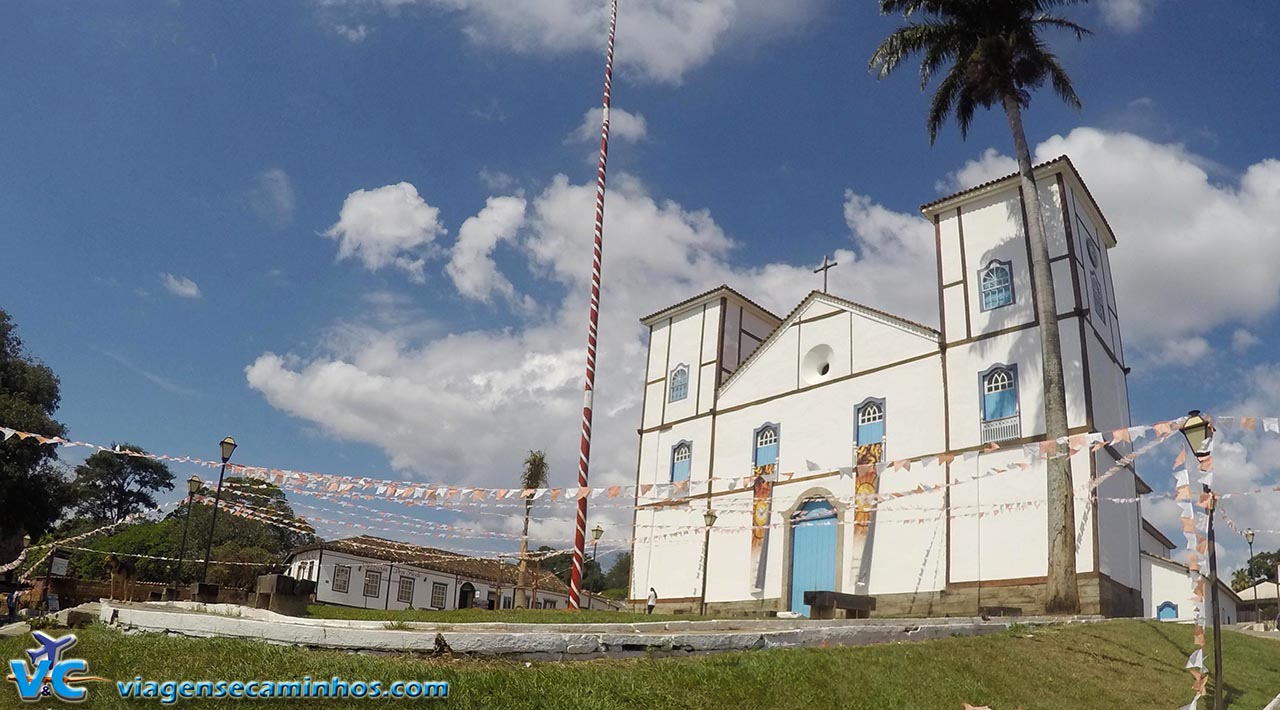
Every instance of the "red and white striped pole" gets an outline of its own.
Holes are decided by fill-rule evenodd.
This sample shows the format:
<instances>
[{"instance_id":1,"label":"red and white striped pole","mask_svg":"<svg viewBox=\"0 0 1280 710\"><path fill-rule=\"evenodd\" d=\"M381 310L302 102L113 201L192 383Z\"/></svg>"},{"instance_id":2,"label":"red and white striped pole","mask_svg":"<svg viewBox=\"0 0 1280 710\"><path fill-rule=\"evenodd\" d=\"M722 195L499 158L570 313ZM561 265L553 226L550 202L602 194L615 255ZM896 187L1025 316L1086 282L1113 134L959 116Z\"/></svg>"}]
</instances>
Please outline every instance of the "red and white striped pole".
<instances>
[{"instance_id":1,"label":"red and white striped pole","mask_svg":"<svg viewBox=\"0 0 1280 710\"><path fill-rule=\"evenodd\" d=\"M600 294L604 204L608 147L612 68L617 11L617 0L612 0L608 35L603 100L602 128L597 179L589 319L579 467L579 488L587 487L589 465ZM579 609L586 527L587 499L579 492L577 507L574 549L569 601L570 608Z\"/></svg>"}]
</instances>

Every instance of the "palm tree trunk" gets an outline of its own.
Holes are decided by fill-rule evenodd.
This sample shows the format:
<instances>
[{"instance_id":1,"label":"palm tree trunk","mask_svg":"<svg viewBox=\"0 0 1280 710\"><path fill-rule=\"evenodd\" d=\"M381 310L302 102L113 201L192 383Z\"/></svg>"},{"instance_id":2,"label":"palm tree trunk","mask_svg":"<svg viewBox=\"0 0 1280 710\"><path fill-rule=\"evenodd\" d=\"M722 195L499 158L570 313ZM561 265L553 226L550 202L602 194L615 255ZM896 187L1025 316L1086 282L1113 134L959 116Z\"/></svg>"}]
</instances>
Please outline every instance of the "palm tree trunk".
<instances>
[{"instance_id":1,"label":"palm tree trunk","mask_svg":"<svg viewBox=\"0 0 1280 710\"><path fill-rule=\"evenodd\" d=\"M520 556L518 572L518 585L514 595L514 608L527 608L528 602L527 596L528 552L528 532L531 507L531 500L525 498L525 511L520 549Z\"/></svg>"},{"instance_id":2,"label":"palm tree trunk","mask_svg":"<svg viewBox=\"0 0 1280 710\"><path fill-rule=\"evenodd\" d=\"M1046 439L1053 440L1069 436L1062 357L1055 292L1048 248L1044 230L1040 198L1022 122L1021 109L1015 97L1006 94L1003 103L1014 140L1026 217L1035 300L1041 335ZM1075 516L1070 461L1069 456L1054 456L1046 460L1047 474L1048 563L1045 608L1046 613L1079 613L1080 604L1076 578L1076 552L1073 532Z\"/></svg>"}]
</instances>

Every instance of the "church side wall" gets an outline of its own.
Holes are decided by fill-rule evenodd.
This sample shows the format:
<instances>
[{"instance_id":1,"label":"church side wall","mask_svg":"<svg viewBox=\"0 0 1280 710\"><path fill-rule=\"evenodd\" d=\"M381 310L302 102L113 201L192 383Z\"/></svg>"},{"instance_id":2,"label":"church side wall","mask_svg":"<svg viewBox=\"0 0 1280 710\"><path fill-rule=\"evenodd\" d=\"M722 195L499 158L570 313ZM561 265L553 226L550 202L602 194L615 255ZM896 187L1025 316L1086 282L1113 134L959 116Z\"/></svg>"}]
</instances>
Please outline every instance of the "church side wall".
<instances>
[{"instance_id":1,"label":"church side wall","mask_svg":"<svg viewBox=\"0 0 1280 710\"><path fill-rule=\"evenodd\" d=\"M1047 513L1045 505L1047 486L1045 461L1029 456L1019 447L973 457L968 461L958 459L950 465L952 480L960 482L951 487L952 520L951 525L950 582L954 584L976 583L979 578L985 581L1043 578L1047 571ZM1077 496L1075 504L1075 532L1077 552L1077 572L1094 572L1092 508L1085 497ZM1090 479L1089 453L1086 448L1071 458L1073 484L1078 487ZM1002 468L1008 471L976 480L961 481ZM1013 466L1021 463L1031 464L1026 471Z\"/></svg>"}]
</instances>

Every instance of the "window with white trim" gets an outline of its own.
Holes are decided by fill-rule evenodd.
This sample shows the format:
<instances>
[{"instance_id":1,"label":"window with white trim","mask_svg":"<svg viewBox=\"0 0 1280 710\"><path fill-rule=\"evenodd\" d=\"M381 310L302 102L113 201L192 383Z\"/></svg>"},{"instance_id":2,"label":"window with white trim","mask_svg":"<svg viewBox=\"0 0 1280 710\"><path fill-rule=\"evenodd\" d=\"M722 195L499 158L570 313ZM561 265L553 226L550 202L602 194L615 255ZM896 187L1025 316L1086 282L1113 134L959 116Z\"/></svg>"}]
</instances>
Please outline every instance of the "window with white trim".
<instances>
[{"instance_id":1,"label":"window with white trim","mask_svg":"<svg viewBox=\"0 0 1280 710\"><path fill-rule=\"evenodd\" d=\"M857 410L857 434L856 445L860 446L882 442L885 437L885 405L883 399L873 399L862 404Z\"/></svg>"},{"instance_id":2,"label":"window with white trim","mask_svg":"<svg viewBox=\"0 0 1280 710\"><path fill-rule=\"evenodd\" d=\"M447 586L445 583L433 582L430 604L433 608L440 609L444 609L446 604Z\"/></svg>"},{"instance_id":3,"label":"window with white trim","mask_svg":"<svg viewBox=\"0 0 1280 710\"><path fill-rule=\"evenodd\" d=\"M340 593L347 593L349 589L350 574L351 570L350 566L344 565L336 565L334 569L334 573L331 586L333 591Z\"/></svg>"},{"instance_id":4,"label":"window with white trim","mask_svg":"<svg viewBox=\"0 0 1280 710\"><path fill-rule=\"evenodd\" d=\"M763 466L777 463L778 457L779 434L777 425L766 425L757 431L753 461L755 466Z\"/></svg>"},{"instance_id":5,"label":"window with white trim","mask_svg":"<svg viewBox=\"0 0 1280 710\"><path fill-rule=\"evenodd\" d=\"M687 397L688 389L688 385L689 369L687 365L681 364L676 367L671 373L669 387L669 402L674 402L683 400Z\"/></svg>"},{"instance_id":6,"label":"window with white trim","mask_svg":"<svg viewBox=\"0 0 1280 710\"><path fill-rule=\"evenodd\" d=\"M413 600L413 594L415 583L414 577L400 577L397 592L397 600L402 603L411 604Z\"/></svg>"},{"instance_id":7,"label":"window with white trim","mask_svg":"<svg viewBox=\"0 0 1280 710\"><path fill-rule=\"evenodd\" d=\"M368 597L375 597L380 596L381 572L372 570L366 570L363 591L363 596Z\"/></svg>"},{"instance_id":8,"label":"window with white trim","mask_svg":"<svg viewBox=\"0 0 1280 710\"><path fill-rule=\"evenodd\" d=\"M1011 417L1017 414L1017 402L1016 381L1013 374L1009 369L1001 367L991 371L986 376L983 383L984 394L983 401L983 421L991 421Z\"/></svg>"},{"instance_id":9,"label":"window with white trim","mask_svg":"<svg viewBox=\"0 0 1280 710\"><path fill-rule=\"evenodd\" d=\"M557 602L553 600L545 600L543 608L552 609L556 608Z\"/></svg>"},{"instance_id":10,"label":"window with white trim","mask_svg":"<svg viewBox=\"0 0 1280 710\"><path fill-rule=\"evenodd\" d=\"M691 467L691 444L688 442L680 442L672 449L671 481L676 482L684 480L689 480Z\"/></svg>"},{"instance_id":11,"label":"window with white trim","mask_svg":"<svg viewBox=\"0 0 1280 710\"><path fill-rule=\"evenodd\" d=\"M979 274L981 302L981 310L986 311L1014 304L1014 295L1011 262L992 261Z\"/></svg>"}]
</instances>

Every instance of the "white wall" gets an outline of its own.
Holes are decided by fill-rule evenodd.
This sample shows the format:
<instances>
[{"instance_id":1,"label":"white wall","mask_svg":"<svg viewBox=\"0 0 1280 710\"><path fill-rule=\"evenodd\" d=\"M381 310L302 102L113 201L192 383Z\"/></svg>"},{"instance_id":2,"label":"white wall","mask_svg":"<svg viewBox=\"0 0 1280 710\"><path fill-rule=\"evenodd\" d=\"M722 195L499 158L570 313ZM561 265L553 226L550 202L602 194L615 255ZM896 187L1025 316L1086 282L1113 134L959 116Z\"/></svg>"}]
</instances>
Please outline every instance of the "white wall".
<instances>
[{"instance_id":1,"label":"white wall","mask_svg":"<svg viewBox=\"0 0 1280 710\"><path fill-rule=\"evenodd\" d=\"M1178 606L1178 621L1189 621L1194 619L1195 602L1191 598L1193 586L1188 570L1184 567L1173 562L1141 555L1141 569L1144 612L1147 618L1156 618L1159 605L1166 601L1170 601ZM1222 623L1233 623L1239 619L1236 602L1231 595L1219 589L1219 605ZM1206 588L1205 608L1209 606L1209 592Z\"/></svg>"}]
</instances>

